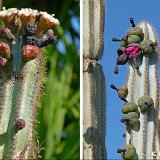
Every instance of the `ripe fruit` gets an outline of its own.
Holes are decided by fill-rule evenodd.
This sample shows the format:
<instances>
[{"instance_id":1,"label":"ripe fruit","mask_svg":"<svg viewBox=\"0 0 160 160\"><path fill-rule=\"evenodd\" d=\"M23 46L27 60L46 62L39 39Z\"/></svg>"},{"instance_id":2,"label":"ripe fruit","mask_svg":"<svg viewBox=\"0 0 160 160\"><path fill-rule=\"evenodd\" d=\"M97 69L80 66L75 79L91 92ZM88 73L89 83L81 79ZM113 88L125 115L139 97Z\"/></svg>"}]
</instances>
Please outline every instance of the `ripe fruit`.
<instances>
[{"instance_id":1,"label":"ripe fruit","mask_svg":"<svg viewBox=\"0 0 160 160\"><path fill-rule=\"evenodd\" d=\"M0 42L0 56L7 59L11 59L10 58L11 53L10 48L8 44L3 42Z\"/></svg>"},{"instance_id":2,"label":"ripe fruit","mask_svg":"<svg viewBox=\"0 0 160 160\"><path fill-rule=\"evenodd\" d=\"M23 45L22 52L22 56L24 61L28 61L34 59L38 57L40 53L40 51L39 47L31 45L25 45L24 47Z\"/></svg>"}]
</instances>

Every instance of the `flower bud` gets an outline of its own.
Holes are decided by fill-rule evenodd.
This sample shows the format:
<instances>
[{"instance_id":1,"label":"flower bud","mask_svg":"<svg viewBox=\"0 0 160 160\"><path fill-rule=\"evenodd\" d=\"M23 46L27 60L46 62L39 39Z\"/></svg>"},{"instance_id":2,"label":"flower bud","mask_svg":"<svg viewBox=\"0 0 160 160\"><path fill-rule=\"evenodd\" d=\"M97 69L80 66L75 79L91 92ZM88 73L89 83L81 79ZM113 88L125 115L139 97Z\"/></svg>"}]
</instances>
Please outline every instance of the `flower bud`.
<instances>
[{"instance_id":1,"label":"flower bud","mask_svg":"<svg viewBox=\"0 0 160 160\"><path fill-rule=\"evenodd\" d=\"M16 120L15 126L16 124L16 129L20 130L24 128L26 124L24 120L23 119L20 119Z\"/></svg>"}]
</instances>

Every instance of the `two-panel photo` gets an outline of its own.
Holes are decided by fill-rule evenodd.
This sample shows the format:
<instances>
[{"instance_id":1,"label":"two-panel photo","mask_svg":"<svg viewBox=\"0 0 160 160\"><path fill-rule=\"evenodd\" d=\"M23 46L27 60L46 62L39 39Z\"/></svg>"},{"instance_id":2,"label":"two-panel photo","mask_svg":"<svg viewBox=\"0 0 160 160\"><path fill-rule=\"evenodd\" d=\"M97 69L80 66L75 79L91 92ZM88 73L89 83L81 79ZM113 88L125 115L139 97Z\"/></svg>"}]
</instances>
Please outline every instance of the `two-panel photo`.
<instances>
[{"instance_id":1,"label":"two-panel photo","mask_svg":"<svg viewBox=\"0 0 160 160\"><path fill-rule=\"evenodd\" d=\"M160 102L159 71L160 1L156 0L154 2L142 0L140 1L136 0L131 2L126 0L121 1L113 0L33 0L0 0L0 159L7 160L160 160Z\"/></svg>"}]
</instances>

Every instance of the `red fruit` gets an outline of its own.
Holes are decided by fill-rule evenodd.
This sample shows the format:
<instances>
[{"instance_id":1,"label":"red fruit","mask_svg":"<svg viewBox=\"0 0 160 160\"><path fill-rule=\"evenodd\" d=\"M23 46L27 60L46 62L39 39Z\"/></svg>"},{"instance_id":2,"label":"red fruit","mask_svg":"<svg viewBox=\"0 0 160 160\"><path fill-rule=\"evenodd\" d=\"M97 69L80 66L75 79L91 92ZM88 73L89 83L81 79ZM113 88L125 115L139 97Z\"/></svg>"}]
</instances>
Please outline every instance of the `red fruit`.
<instances>
[{"instance_id":1,"label":"red fruit","mask_svg":"<svg viewBox=\"0 0 160 160\"><path fill-rule=\"evenodd\" d=\"M7 59L11 59L10 58L11 53L10 48L8 44L3 42L0 42L0 56Z\"/></svg>"},{"instance_id":2,"label":"red fruit","mask_svg":"<svg viewBox=\"0 0 160 160\"><path fill-rule=\"evenodd\" d=\"M125 51L125 54L129 56L130 57L137 57L141 52L141 48L139 46L135 45L130 45L132 46L128 46Z\"/></svg>"},{"instance_id":3,"label":"red fruit","mask_svg":"<svg viewBox=\"0 0 160 160\"><path fill-rule=\"evenodd\" d=\"M22 52L22 56L24 61L29 61L34 59L38 57L40 53L40 51L39 47L31 45L25 45L24 47L23 45Z\"/></svg>"},{"instance_id":4,"label":"red fruit","mask_svg":"<svg viewBox=\"0 0 160 160\"><path fill-rule=\"evenodd\" d=\"M20 119L16 120L16 124L15 122L17 129L19 129L19 130L24 128L26 124L24 120L23 119Z\"/></svg>"}]
</instances>

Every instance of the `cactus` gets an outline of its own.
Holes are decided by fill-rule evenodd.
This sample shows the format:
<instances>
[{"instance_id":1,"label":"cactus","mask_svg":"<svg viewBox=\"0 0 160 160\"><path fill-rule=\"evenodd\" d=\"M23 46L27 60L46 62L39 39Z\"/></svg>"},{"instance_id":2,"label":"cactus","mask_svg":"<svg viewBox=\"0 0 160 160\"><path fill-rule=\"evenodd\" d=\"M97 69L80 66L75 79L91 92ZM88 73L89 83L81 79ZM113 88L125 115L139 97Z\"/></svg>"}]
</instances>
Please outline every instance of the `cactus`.
<instances>
[{"instance_id":1,"label":"cactus","mask_svg":"<svg viewBox=\"0 0 160 160\"><path fill-rule=\"evenodd\" d=\"M49 44L53 44L56 42L56 38L53 32L50 28L59 25L59 21L50 15L45 12L38 12L37 10L27 9L23 9L19 10L15 8L10 9L1 11L0 14L0 20L3 21L3 25L0 30L0 40L1 38L0 47L0 159L26 159L31 158L36 159L35 155L38 157L35 145L35 141L36 135L35 131L37 112L37 106L41 96L41 92L45 75L45 58L43 53L45 49L40 49Z\"/></svg>"},{"instance_id":2,"label":"cactus","mask_svg":"<svg viewBox=\"0 0 160 160\"><path fill-rule=\"evenodd\" d=\"M160 148L159 147L159 95L158 72L158 47L156 47L155 50L150 49L146 52L140 57L137 60L139 67L139 71L136 72L132 67L133 66L129 65L128 86L129 93L127 99L129 101L133 100L134 101L139 105L141 113L140 116L140 125L137 131L132 130L130 134L126 131L126 143L132 143L135 147L137 151L138 157L138 159L159 159L160 157L158 156ZM149 41L156 42L158 41L157 35L154 29L151 24L146 21L143 21L138 24L139 27L143 29L144 35L144 41L148 42L149 45ZM152 155L154 154L152 153L157 153L157 157ZM144 109L147 108L148 106L148 109Z\"/></svg>"},{"instance_id":3,"label":"cactus","mask_svg":"<svg viewBox=\"0 0 160 160\"><path fill-rule=\"evenodd\" d=\"M129 18L132 25L132 28L127 31L127 36L121 40L114 38L111 40L116 41L121 41L121 47L119 48L125 47L122 54L133 55L137 58L133 61L131 61L130 58L128 59L129 65L129 71L127 83L128 90L128 94L126 98L128 102L123 106L122 111L124 113L124 117L120 121L126 125L126 135L125 133L126 141L126 145L130 145L134 146L136 150L136 154L131 159L159 159L160 157L159 152L160 148L159 141L160 130L159 125L159 95L158 72L158 40L156 32L152 26L149 22L145 21L140 22L137 26L134 23L133 18ZM129 35L132 40L127 41ZM117 53L120 58L119 49L118 48ZM130 35L136 35L140 38L134 37ZM125 148L121 151L125 153ZM131 43L131 48L128 49L128 45L130 47ZM123 159L127 159L123 155ZM139 47L138 51L136 47ZM136 63L137 67L134 67Z\"/></svg>"},{"instance_id":4,"label":"cactus","mask_svg":"<svg viewBox=\"0 0 160 160\"><path fill-rule=\"evenodd\" d=\"M83 159L106 159L105 136L105 82L104 75L102 70L102 66L97 62L101 58L103 50L103 36L104 14L104 0L97 0L93 1L83 0L83 34L83 49L83 150Z\"/></svg>"}]
</instances>

